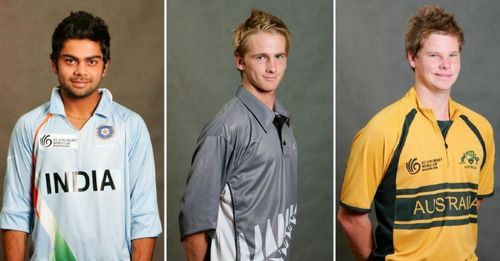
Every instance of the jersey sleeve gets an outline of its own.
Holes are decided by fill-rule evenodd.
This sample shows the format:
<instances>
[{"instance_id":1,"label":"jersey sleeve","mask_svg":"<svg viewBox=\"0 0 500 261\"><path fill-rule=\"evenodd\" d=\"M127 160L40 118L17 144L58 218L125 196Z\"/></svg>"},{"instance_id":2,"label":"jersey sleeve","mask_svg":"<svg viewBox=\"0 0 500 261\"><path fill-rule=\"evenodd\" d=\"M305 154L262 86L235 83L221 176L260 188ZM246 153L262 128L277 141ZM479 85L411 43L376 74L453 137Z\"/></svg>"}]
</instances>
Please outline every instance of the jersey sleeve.
<instances>
[{"instance_id":1,"label":"jersey sleeve","mask_svg":"<svg viewBox=\"0 0 500 261\"><path fill-rule=\"evenodd\" d=\"M130 179L131 193L130 197L131 201L131 240L135 239L149 237L158 237L162 230L159 215L157 202L155 170L154 157L149 134L146 126L141 117L137 116L129 126L131 129L131 146L129 150L128 160L130 175Z\"/></svg>"},{"instance_id":2,"label":"jersey sleeve","mask_svg":"<svg viewBox=\"0 0 500 261\"><path fill-rule=\"evenodd\" d=\"M186 187L181 203L181 211L179 217L180 231L181 239L188 235L200 232L206 231L210 232L216 229L221 191L223 187L224 179L230 156L233 150L233 146L222 136L206 136L199 139L196 149L193 156L192 164Z\"/></svg>"},{"instance_id":3,"label":"jersey sleeve","mask_svg":"<svg viewBox=\"0 0 500 261\"><path fill-rule=\"evenodd\" d=\"M0 228L6 230L16 230L30 233L33 216L33 212L31 194L32 172L32 165L33 135L22 117L16 124L10 142L7 158L7 164L6 175L4 179L3 206L0 215Z\"/></svg>"},{"instance_id":4,"label":"jersey sleeve","mask_svg":"<svg viewBox=\"0 0 500 261\"><path fill-rule=\"evenodd\" d=\"M351 149L344 178L340 199L340 205L349 210L357 212L369 212L376 191L382 179L387 168L396 143L397 135L383 129L388 126L377 125L370 123L355 136Z\"/></svg>"},{"instance_id":5,"label":"jersey sleeve","mask_svg":"<svg viewBox=\"0 0 500 261\"><path fill-rule=\"evenodd\" d=\"M478 191L478 195L477 195L479 199L487 198L493 196L494 192L494 168L495 150L495 146L493 132L491 125L488 124L485 131L484 139L486 155L484 165L480 172L479 178Z\"/></svg>"}]
</instances>

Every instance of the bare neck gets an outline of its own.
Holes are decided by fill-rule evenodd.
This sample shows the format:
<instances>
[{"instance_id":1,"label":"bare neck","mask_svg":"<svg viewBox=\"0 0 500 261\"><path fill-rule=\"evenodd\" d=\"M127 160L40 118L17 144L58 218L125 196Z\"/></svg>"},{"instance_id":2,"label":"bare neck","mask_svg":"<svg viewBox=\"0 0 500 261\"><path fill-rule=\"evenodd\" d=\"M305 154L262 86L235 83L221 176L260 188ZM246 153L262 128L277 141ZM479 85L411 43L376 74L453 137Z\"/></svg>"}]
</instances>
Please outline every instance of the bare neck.
<instances>
[{"instance_id":1,"label":"bare neck","mask_svg":"<svg viewBox=\"0 0 500 261\"><path fill-rule=\"evenodd\" d=\"M437 120L450 120L449 108L449 104L450 90L432 90L423 86L415 85L415 89L420 102L424 107L432 109Z\"/></svg>"},{"instance_id":2,"label":"bare neck","mask_svg":"<svg viewBox=\"0 0 500 261\"><path fill-rule=\"evenodd\" d=\"M97 91L86 97L80 98L76 98L66 94L64 91L61 91L61 96L63 101L64 107L66 114L76 117L90 117L95 110L101 98L101 94Z\"/></svg>"}]
</instances>

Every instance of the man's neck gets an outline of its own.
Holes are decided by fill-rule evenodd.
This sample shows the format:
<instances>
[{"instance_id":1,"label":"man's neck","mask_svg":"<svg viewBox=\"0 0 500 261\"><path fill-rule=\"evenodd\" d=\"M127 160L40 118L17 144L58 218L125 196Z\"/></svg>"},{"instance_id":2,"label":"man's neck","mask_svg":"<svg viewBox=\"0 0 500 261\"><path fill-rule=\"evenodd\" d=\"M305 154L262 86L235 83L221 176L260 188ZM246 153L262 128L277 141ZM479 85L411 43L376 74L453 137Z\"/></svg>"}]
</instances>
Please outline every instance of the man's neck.
<instances>
[{"instance_id":1,"label":"man's neck","mask_svg":"<svg viewBox=\"0 0 500 261\"><path fill-rule=\"evenodd\" d=\"M260 91L254 88L248 87L244 85L243 84L243 88L244 88L251 93L260 101L267 107L271 110L274 111L274 105L276 97L276 93L275 91L271 91L267 92Z\"/></svg>"},{"instance_id":2,"label":"man's neck","mask_svg":"<svg viewBox=\"0 0 500 261\"><path fill-rule=\"evenodd\" d=\"M61 96L63 101L65 112L67 117L70 121L77 129L81 129L88 120L92 115L96 108L101 98L101 94L97 91L86 97L80 98L76 98L65 94L64 91L61 91Z\"/></svg>"},{"instance_id":3,"label":"man's neck","mask_svg":"<svg viewBox=\"0 0 500 261\"><path fill-rule=\"evenodd\" d=\"M417 83L416 82L415 88L418 98L422 106L428 108L432 109L437 120L450 120L449 108L449 104L450 90L433 90Z\"/></svg>"}]
</instances>

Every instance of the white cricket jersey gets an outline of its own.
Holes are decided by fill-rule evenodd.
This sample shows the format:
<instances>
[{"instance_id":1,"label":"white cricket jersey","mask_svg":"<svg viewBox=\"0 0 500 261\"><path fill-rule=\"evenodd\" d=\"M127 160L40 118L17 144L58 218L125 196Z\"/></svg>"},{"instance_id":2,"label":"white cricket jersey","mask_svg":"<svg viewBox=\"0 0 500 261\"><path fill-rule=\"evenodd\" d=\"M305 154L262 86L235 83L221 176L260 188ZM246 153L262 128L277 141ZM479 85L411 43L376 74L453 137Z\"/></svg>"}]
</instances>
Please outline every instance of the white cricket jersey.
<instances>
[{"instance_id":1,"label":"white cricket jersey","mask_svg":"<svg viewBox=\"0 0 500 261\"><path fill-rule=\"evenodd\" d=\"M59 89L55 87L50 101L21 117L17 123L13 132L8 153L7 166L4 188L3 206L0 216L0 228L23 231L32 234L31 260L130 260L131 240L146 237L157 237L162 231L157 207L154 159L149 135L144 122L139 115L112 101L111 93L105 89L100 89L101 99L93 115L80 130L76 129L66 117Z\"/></svg>"}]
</instances>

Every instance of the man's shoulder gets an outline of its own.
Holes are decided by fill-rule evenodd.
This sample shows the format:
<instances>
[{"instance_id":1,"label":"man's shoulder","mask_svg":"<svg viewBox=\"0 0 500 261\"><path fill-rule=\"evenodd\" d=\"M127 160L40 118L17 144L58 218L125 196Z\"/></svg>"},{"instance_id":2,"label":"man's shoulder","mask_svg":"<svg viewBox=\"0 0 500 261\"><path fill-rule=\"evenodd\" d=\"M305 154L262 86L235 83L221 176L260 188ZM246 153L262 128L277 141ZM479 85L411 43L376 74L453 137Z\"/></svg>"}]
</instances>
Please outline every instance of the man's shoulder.
<instances>
[{"instance_id":1,"label":"man's shoulder","mask_svg":"<svg viewBox=\"0 0 500 261\"><path fill-rule=\"evenodd\" d=\"M39 106L24 114L20 117L19 118L16 125L30 128L30 127L34 129L35 128L40 124L49 113L50 103L48 102Z\"/></svg>"},{"instance_id":2,"label":"man's shoulder","mask_svg":"<svg viewBox=\"0 0 500 261\"><path fill-rule=\"evenodd\" d=\"M401 129L405 120L406 116L414 109L407 103L402 99L400 99L387 106L374 115L368 122L363 129L366 133L367 132L380 135L385 134L398 133Z\"/></svg>"},{"instance_id":3,"label":"man's shoulder","mask_svg":"<svg viewBox=\"0 0 500 261\"><path fill-rule=\"evenodd\" d=\"M231 131L234 131L235 129L247 126L249 122L249 118L248 116L250 112L248 110L241 101L237 97L233 97L221 107L212 120L207 124L205 126L202 132L202 135L209 136L218 136L226 134Z\"/></svg>"},{"instance_id":4,"label":"man's shoulder","mask_svg":"<svg viewBox=\"0 0 500 261\"><path fill-rule=\"evenodd\" d=\"M124 106L117 102L113 101L112 106L112 111L113 117L115 117L128 124L139 123L140 123L144 122L143 118L136 112Z\"/></svg>"},{"instance_id":5,"label":"man's shoulder","mask_svg":"<svg viewBox=\"0 0 500 261\"><path fill-rule=\"evenodd\" d=\"M479 113L457 102L453 101L454 105L460 110L461 114L467 117L477 128L482 129L489 131L491 130L492 132L492 127L489 121L483 116Z\"/></svg>"}]
</instances>

